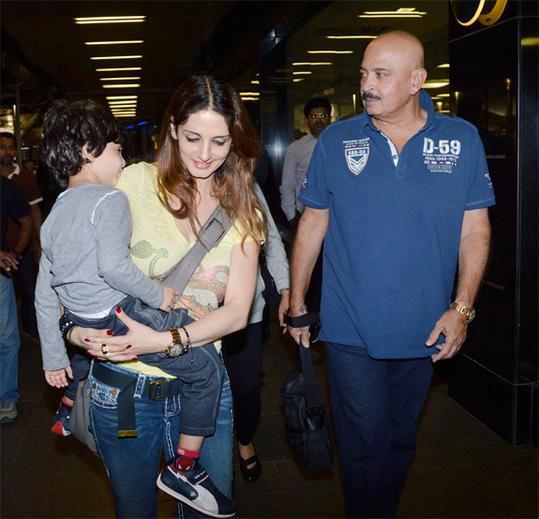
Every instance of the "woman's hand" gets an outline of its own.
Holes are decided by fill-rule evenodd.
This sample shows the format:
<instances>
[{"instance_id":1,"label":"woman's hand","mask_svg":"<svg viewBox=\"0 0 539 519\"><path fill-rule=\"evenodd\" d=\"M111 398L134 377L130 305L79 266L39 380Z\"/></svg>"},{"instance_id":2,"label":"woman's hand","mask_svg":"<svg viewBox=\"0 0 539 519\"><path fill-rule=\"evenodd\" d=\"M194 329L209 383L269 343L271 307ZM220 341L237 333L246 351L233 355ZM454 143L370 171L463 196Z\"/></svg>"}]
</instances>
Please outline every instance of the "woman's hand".
<instances>
[{"instance_id":1,"label":"woman's hand","mask_svg":"<svg viewBox=\"0 0 539 519\"><path fill-rule=\"evenodd\" d=\"M287 325L285 321L285 318L288 312L289 308L290 290L288 289L283 289L281 292L281 298L278 310L279 324L282 329L282 333L286 335L287 329Z\"/></svg>"},{"instance_id":2,"label":"woman's hand","mask_svg":"<svg viewBox=\"0 0 539 519\"><path fill-rule=\"evenodd\" d=\"M129 329L125 335L119 336L109 335L109 331L75 327L70 335L69 340L87 350L89 355L100 360L107 360L115 362L132 360L136 360L138 355L150 353L163 352L172 340L170 333L166 332L158 332L132 319L117 306L116 315Z\"/></svg>"}]
</instances>

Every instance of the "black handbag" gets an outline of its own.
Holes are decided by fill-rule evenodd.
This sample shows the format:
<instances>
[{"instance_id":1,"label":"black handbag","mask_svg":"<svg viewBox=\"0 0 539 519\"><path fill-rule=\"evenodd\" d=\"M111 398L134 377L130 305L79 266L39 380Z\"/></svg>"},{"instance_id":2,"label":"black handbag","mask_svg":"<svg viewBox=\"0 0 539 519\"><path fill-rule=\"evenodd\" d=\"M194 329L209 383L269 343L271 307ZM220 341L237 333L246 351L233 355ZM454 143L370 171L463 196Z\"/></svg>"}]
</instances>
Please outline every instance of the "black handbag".
<instances>
[{"instance_id":1,"label":"black handbag","mask_svg":"<svg viewBox=\"0 0 539 519\"><path fill-rule=\"evenodd\" d=\"M305 468L311 470L329 468L333 466L333 452L328 425L328 420L314 377L314 368L310 350L300 345L299 348L301 369L295 370L287 374L281 386L280 392L283 403L285 424L289 444ZM301 327L307 325L303 319L298 325L297 318L287 318L292 327ZM307 318L313 321L318 318L316 313Z\"/></svg>"}]
</instances>

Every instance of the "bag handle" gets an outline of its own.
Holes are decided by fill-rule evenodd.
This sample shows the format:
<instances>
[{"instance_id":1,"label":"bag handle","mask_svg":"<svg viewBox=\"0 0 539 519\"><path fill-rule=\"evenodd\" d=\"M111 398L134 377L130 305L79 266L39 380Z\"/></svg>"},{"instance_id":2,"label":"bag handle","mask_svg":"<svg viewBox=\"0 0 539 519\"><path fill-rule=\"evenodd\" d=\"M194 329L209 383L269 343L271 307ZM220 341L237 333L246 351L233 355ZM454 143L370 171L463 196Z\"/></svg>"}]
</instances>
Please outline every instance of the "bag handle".
<instances>
[{"instance_id":1,"label":"bag handle","mask_svg":"<svg viewBox=\"0 0 539 519\"><path fill-rule=\"evenodd\" d=\"M232 222L222 207L218 206L212 213L206 222L199 231L197 240L185 256L179 261L171 272L159 278L159 282L173 287L180 294L182 294L190 279L206 254L214 247L218 245L232 225Z\"/></svg>"},{"instance_id":2,"label":"bag handle","mask_svg":"<svg viewBox=\"0 0 539 519\"><path fill-rule=\"evenodd\" d=\"M311 353L309 348L304 347L300 339L299 352L300 350L300 362L304 380L305 395L308 413L318 414L322 406L321 398L316 386L314 372L314 366ZM286 316L286 320L289 325L294 328L300 328L312 325L319 322L319 312L310 312L303 315L294 317L290 316Z\"/></svg>"},{"instance_id":3,"label":"bag handle","mask_svg":"<svg viewBox=\"0 0 539 519\"><path fill-rule=\"evenodd\" d=\"M299 346L301 369L303 373L307 413L318 414L322 405L321 397L316 386L314 372L314 366L311 353L309 348L304 347L301 341Z\"/></svg>"}]
</instances>

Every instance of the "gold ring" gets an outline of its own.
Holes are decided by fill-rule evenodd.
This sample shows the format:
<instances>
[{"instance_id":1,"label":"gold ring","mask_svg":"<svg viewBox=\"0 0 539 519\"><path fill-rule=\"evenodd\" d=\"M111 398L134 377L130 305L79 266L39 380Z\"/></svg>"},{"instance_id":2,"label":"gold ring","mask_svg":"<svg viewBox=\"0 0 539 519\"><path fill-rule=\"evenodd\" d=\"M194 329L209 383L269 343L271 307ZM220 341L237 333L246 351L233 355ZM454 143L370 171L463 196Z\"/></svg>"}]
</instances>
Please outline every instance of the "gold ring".
<instances>
[{"instance_id":1,"label":"gold ring","mask_svg":"<svg viewBox=\"0 0 539 519\"><path fill-rule=\"evenodd\" d=\"M109 351L109 346L106 344L102 344L101 347L101 351L105 356Z\"/></svg>"}]
</instances>

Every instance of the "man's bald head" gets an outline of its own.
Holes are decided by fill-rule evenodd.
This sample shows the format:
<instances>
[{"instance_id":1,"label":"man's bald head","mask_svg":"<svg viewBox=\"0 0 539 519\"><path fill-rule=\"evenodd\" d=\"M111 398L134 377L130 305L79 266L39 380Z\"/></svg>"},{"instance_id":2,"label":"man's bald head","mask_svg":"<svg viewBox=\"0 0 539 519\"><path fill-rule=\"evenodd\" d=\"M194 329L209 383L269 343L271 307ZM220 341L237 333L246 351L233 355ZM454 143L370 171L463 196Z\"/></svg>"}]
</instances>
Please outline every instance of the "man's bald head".
<instances>
[{"instance_id":1,"label":"man's bald head","mask_svg":"<svg viewBox=\"0 0 539 519\"><path fill-rule=\"evenodd\" d=\"M424 58L423 46L419 40L411 34L403 31L391 31L381 35L370 43L366 48L361 66L361 95L364 106L368 113L373 117L398 119L411 113L417 113L418 101L418 95L427 77L427 73L423 66Z\"/></svg>"},{"instance_id":2,"label":"man's bald head","mask_svg":"<svg viewBox=\"0 0 539 519\"><path fill-rule=\"evenodd\" d=\"M413 34L403 31L391 31L382 34L369 43L364 53L374 50L393 53L397 56L413 69L424 68L424 49L420 40Z\"/></svg>"}]
</instances>

